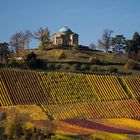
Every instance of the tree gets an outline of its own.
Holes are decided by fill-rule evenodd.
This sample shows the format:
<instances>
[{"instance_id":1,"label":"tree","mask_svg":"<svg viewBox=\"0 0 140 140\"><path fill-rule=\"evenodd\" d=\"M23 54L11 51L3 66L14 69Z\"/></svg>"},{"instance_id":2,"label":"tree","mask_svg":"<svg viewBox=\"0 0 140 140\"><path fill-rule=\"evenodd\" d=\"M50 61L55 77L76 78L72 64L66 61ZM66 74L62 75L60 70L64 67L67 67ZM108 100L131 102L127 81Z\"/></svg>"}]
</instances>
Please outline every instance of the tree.
<instances>
[{"instance_id":1,"label":"tree","mask_svg":"<svg viewBox=\"0 0 140 140\"><path fill-rule=\"evenodd\" d=\"M40 59L37 59L37 55L33 52L32 52L28 54L25 62L26 62L26 63L28 67L29 68L34 69L35 68L39 68L43 67L42 62Z\"/></svg>"},{"instance_id":2,"label":"tree","mask_svg":"<svg viewBox=\"0 0 140 140\"><path fill-rule=\"evenodd\" d=\"M27 39L26 35L22 32L16 32L15 34L11 36L9 44L11 45L9 46L11 46L15 49L16 53L16 56L19 56L19 52L20 50L24 50L27 43Z\"/></svg>"},{"instance_id":3,"label":"tree","mask_svg":"<svg viewBox=\"0 0 140 140\"><path fill-rule=\"evenodd\" d=\"M1 61L6 62L7 62L7 60L9 52L9 46L8 48L9 44L5 42L4 43L0 43L0 55Z\"/></svg>"},{"instance_id":4,"label":"tree","mask_svg":"<svg viewBox=\"0 0 140 140\"><path fill-rule=\"evenodd\" d=\"M116 37L112 38L113 51L119 54L122 53L120 52L126 50L126 40L124 36L122 35L116 35Z\"/></svg>"},{"instance_id":5,"label":"tree","mask_svg":"<svg viewBox=\"0 0 140 140\"><path fill-rule=\"evenodd\" d=\"M140 48L140 36L138 32L135 32L131 40L127 40L126 44L127 42L127 50L126 50L129 56L132 57L136 57L136 55L138 51Z\"/></svg>"},{"instance_id":6,"label":"tree","mask_svg":"<svg viewBox=\"0 0 140 140\"><path fill-rule=\"evenodd\" d=\"M113 32L112 30L106 29L103 31L102 39L99 39L98 42L99 47L105 49L106 51L107 52L109 48L110 48L112 44L112 40L111 35Z\"/></svg>"},{"instance_id":7,"label":"tree","mask_svg":"<svg viewBox=\"0 0 140 140\"><path fill-rule=\"evenodd\" d=\"M89 47L91 48L89 49L96 50L97 46L93 43L91 43Z\"/></svg>"},{"instance_id":8,"label":"tree","mask_svg":"<svg viewBox=\"0 0 140 140\"><path fill-rule=\"evenodd\" d=\"M140 45L140 36L138 32L135 32L133 36L132 40L136 41L137 45Z\"/></svg>"},{"instance_id":9,"label":"tree","mask_svg":"<svg viewBox=\"0 0 140 140\"><path fill-rule=\"evenodd\" d=\"M28 54L29 52L29 45L30 41L33 37L33 35L31 31L30 30L26 30L25 35L25 39L27 43Z\"/></svg>"},{"instance_id":10,"label":"tree","mask_svg":"<svg viewBox=\"0 0 140 140\"><path fill-rule=\"evenodd\" d=\"M28 54L26 60L29 61L33 59L35 60L37 56L34 52L30 52L32 53Z\"/></svg>"},{"instance_id":11,"label":"tree","mask_svg":"<svg viewBox=\"0 0 140 140\"><path fill-rule=\"evenodd\" d=\"M50 32L48 28L49 27L43 28L39 27L41 28L36 32L34 34L35 39L39 40L41 43L40 44L41 48L43 45L43 49L46 45L50 44Z\"/></svg>"}]
</instances>

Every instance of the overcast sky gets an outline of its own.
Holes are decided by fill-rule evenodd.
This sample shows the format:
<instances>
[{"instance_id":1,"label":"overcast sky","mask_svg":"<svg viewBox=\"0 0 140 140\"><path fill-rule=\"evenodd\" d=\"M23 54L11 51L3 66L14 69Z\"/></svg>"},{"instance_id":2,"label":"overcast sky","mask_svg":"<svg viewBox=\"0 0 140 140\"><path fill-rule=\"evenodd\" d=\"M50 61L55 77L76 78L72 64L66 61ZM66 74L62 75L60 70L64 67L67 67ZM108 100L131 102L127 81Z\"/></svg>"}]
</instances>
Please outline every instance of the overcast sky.
<instances>
[{"instance_id":1,"label":"overcast sky","mask_svg":"<svg viewBox=\"0 0 140 140\"><path fill-rule=\"evenodd\" d=\"M62 27L66 25L74 32L79 33L79 44L88 45L92 42L96 44L98 39L101 38L102 33L104 29L111 29L115 32L111 35L114 36L118 34L122 34L128 39L132 38L134 32L137 31L140 33L140 0L0 0L0 42L9 42L10 36L19 31L31 30L32 32L37 31L40 27L45 28L43 27L48 27L52 35L55 31L56 32ZM32 47L37 47L37 42L32 43Z\"/></svg>"}]
</instances>

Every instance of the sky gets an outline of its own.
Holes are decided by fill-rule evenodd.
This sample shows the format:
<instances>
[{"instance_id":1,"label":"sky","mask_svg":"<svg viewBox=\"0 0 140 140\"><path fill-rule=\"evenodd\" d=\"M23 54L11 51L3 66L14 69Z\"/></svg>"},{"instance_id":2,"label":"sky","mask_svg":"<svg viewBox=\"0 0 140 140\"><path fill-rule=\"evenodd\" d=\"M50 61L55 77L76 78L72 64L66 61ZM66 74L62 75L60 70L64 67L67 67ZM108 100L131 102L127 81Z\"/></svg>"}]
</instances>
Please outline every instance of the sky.
<instances>
[{"instance_id":1,"label":"sky","mask_svg":"<svg viewBox=\"0 0 140 140\"><path fill-rule=\"evenodd\" d=\"M29 30L33 32L37 31L41 27L43 28L48 27L52 35L60 29L66 25L74 32L79 33L79 44L84 45L88 45L92 43L97 44L98 39L100 39L102 35L104 29L110 29L114 31L113 36L120 34L123 34L127 39L131 39L133 35L136 31L140 33L140 0L0 0L0 42L9 42L11 36L17 32ZM38 42L32 40L31 47L33 48L38 46Z\"/></svg>"}]
</instances>

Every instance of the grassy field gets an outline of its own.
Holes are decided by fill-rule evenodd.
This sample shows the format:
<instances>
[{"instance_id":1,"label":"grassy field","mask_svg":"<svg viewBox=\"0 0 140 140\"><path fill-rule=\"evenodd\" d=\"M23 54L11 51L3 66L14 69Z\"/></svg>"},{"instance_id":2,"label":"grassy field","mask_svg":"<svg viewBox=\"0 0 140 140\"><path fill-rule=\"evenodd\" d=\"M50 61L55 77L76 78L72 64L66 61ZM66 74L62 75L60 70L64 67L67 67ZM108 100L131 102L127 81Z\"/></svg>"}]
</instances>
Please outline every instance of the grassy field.
<instances>
[{"instance_id":1,"label":"grassy field","mask_svg":"<svg viewBox=\"0 0 140 140\"><path fill-rule=\"evenodd\" d=\"M127 58L123 56L113 55L115 54L101 52L91 51L86 51L82 50L84 51L78 50L64 50L58 49L55 49L46 51L36 50L30 50L37 54L38 58L42 59L46 60L45 59L49 61L47 62L59 62L59 61L55 56L56 53L64 51L62 52L65 54L65 58L62 59L61 62L82 62L89 63L89 58L92 57L97 57L103 61L105 62L112 63L116 63L121 64L119 63L125 64L125 63L127 60Z\"/></svg>"}]
</instances>

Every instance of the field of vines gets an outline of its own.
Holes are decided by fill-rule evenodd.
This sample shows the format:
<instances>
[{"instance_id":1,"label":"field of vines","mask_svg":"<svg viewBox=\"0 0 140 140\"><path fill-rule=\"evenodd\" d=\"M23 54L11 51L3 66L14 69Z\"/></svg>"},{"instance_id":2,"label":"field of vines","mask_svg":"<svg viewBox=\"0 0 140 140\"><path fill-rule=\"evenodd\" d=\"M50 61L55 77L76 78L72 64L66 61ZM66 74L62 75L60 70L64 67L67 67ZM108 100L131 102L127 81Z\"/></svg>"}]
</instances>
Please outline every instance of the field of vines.
<instances>
[{"instance_id":1,"label":"field of vines","mask_svg":"<svg viewBox=\"0 0 140 140\"><path fill-rule=\"evenodd\" d=\"M140 110L140 105L139 101L140 93L140 77L119 77L107 75L81 74L83 73L49 72L40 72L28 70L14 69L7 68L3 69L0 69L0 106L27 105L33 105L35 104L41 106L44 111L51 115L56 119L79 118L123 118L121 117L130 118L139 118Z\"/></svg>"},{"instance_id":2,"label":"field of vines","mask_svg":"<svg viewBox=\"0 0 140 140\"><path fill-rule=\"evenodd\" d=\"M107 75L103 76L95 75L91 74L93 75L86 75L86 76L88 80L88 82L90 85L94 90L100 101L101 100L106 101L107 99L107 101L111 100L115 100L124 99L128 98L128 96L126 92L124 90L119 82L120 81L116 78L118 77L112 76L105 76Z\"/></svg>"},{"instance_id":3,"label":"field of vines","mask_svg":"<svg viewBox=\"0 0 140 140\"><path fill-rule=\"evenodd\" d=\"M7 104L8 105L25 105L30 104L28 105L37 104L42 104L47 102L47 97L48 97L44 88L43 87L41 82L36 73L37 72L15 69L4 69L0 70L0 80L1 86L4 88L1 88L1 105L3 106ZM6 102L5 103L2 101L6 100ZM9 95L5 97L4 95Z\"/></svg>"},{"instance_id":4,"label":"field of vines","mask_svg":"<svg viewBox=\"0 0 140 140\"><path fill-rule=\"evenodd\" d=\"M87 118L92 119L99 118L97 119L106 118L140 118L140 106L139 102L135 99L127 99L127 100L109 101L103 101L91 102L77 103L62 105L42 105L42 108L50 115L51 115L56 119L60 120L73 118L76 119L80 118L81 119L85 119Z\"/></svg>"},{"instance_id":5,"label":"field of vines","mask_svg":"<svg viewBox=\"0 0 140 140\"><path fill-rule=\"evenodd\" d=\"M122 79L127 88L132 95L132 97L136 98L140 98L140 77L132 77L128 76L130 77L127 76L125 77L122 78Z\"/></svg>"},{"instance_id":6,"label":"field of vines","mask_svg":"<svg viewBox=\"0 0 140 140\"><path fill-rule=\"evenodd\" d=\"M127 93L124 90L118 80L117 77L113 76L102 76L87 74L66 73L55 72L50 72L46 74L44 73L39 73L40 78L41 78L43 83L51 98L52 99L50 103L53 104L57 104L74 103L88 101L109 101L114 100L127 99L128 97Z\"/></svg>"},{"instance_id":7,"label":"field of vines","mask_svg":"<svg viewBox=\"0 0 140 140\"><path fill-rule=\"evenodd\" d=\"M8 93L6 86L5 86L3 81L1 77L1 74L0 77L0 104L3 106L8 106L13 105L13 103L9 94Z\"/></svg>"}]
</instances>

